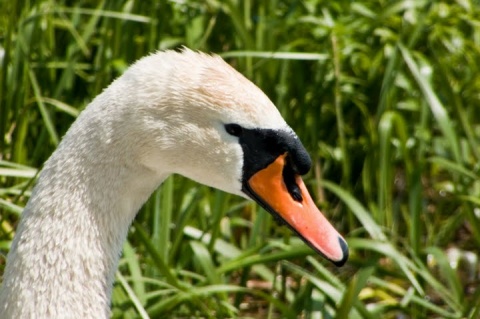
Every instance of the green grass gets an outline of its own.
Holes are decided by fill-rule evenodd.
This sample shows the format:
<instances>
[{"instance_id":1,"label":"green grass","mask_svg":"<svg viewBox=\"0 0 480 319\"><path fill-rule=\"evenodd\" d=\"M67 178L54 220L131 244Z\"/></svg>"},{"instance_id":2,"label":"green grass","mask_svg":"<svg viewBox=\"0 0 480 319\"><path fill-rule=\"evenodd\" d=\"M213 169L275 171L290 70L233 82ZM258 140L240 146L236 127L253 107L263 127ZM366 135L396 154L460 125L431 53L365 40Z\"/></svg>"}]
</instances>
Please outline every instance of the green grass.
<instances>
[{"instance_id":1,"label":"green grass","mask_svg":"<svg viewBox=\"0 0 480 319\"><path fill-rule=\"evenodd\" d=\"M480 3L475 0L453 1L401 0L209 1L0 1L0 7L0 116L0 274L23 207L29 197L37 172L83 107L131 63L149 52L186 45L193 49L217 52L266 92L298 134L313 157L314 167L305 179L317 203L348 240L352 255L347 265L339 270L316 255L287 229L277 226L268 214L252 203L176 176L169 178L139 212L125 245L113 294L113 318L179 317L226 318L478 318L480 314L479 268L480 222L480 184L479 180L480 138Z\"/></svg>"}]
</instances>

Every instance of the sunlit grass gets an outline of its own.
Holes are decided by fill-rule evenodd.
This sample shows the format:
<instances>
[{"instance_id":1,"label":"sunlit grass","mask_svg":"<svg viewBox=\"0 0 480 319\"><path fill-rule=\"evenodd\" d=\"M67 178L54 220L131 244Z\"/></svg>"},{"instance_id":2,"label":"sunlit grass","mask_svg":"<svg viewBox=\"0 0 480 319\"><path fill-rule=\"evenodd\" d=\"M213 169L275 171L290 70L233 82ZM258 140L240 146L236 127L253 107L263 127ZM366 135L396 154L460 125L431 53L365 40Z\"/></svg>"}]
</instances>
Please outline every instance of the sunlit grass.
<instances>
[{"instance_id":1,"label":"sunlit grass","mask_svg":"<svg viewBox=\"0 0 480 319\"><path fill-rule=\"evenodd\" d=\"M217 52L268 94L311 153L315 166L305 179L318 204L347 238L352 254L347 265L339 270L318 257L286 228L278 227L268 214L250 202L197 184L176 175L168 179L139 212L125 245L113 294L113 318L159 317L348 318L475 318L480 317L479 265L480 223L479 219L480 99L480 5L475 1L317 1L162 1L154 4L143 1L84 1L72 6L70 2L47 0L34 2L2 1L0 13L0 247L0 275L22 208L28 199L36 174L80 111L133 61L155 50L187 45L193 49Z\"/></svg>"}]
</instances>

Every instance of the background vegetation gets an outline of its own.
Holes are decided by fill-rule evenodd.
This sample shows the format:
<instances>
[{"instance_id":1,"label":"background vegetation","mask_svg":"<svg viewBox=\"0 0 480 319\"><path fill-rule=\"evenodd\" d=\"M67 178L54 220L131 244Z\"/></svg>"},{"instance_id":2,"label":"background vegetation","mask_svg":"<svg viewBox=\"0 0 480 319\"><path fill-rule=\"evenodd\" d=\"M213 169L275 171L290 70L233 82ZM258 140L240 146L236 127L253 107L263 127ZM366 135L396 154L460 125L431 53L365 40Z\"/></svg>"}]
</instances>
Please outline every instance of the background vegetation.
<instances>
[{"instance_id":1,"label":"background vegetation","mask_svg":"<svg viewBox=\"0 0 480 319\"><path fill-rule=\"evenodd\" d=\"M305 178L317 202L350 243L351 257L347 265L338 269L321 259L285 228L279 227L256 205L174 175L149 200L134 223L125 246L113 295L113 318L151 317L156 318L480 318L479 260L480 232L480 71L480 3L476 0L344 0L262 1L244 0L110 1L0 0L0 275L19 218L38 171L82 108L132 62L154 50L185 46L218 53L265 91L301 138L314 159L314 170Z\"/></svg>"}]
</instances>

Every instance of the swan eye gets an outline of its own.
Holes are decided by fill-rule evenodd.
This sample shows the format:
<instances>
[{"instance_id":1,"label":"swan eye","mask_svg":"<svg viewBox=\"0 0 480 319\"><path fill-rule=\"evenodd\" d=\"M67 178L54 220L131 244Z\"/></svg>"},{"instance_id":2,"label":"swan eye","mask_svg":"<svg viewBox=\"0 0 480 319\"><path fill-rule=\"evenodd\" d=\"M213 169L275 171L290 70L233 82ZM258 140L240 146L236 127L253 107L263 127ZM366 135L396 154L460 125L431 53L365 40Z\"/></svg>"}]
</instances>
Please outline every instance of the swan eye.
<instances>
[{"instance_id":1,"label":"swan eye","mask_svg":"<svg viewBox=\"0 0 480 319\"><path fill-rule=\"evenodd\" d=\"M241 136L243 132L243 128L240 125L232 123L233 124L226 124L225 127L226 131L231 135L239 137Z\"/></svg>"}]
</instances>

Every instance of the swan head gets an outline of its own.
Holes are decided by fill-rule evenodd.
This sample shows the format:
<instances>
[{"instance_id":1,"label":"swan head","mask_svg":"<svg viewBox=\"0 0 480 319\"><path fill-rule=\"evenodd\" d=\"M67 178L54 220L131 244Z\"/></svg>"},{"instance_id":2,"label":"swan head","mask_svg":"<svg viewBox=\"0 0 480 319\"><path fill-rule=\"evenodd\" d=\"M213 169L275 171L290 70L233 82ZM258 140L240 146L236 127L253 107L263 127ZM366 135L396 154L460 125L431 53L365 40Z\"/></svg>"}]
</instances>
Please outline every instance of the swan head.
<instances>
[{"instance_id":1,"label":"swan head","mask_svg":"<svg viewBox=\"0 0 480 319\"><path fill-rule=\"evenodd\" d=\"M285 223L315 250L337 265L343 265L349 256L346 242L316 207L300 176L308 172L311 166L311 159L297 136L284 120L274 105L262 91L219 57L184 49L180 52L170 51L156 53L140 60L129 68L116 82L121 82L115 88L129 93L128 100L132 130L138 132L137 144L142 145L141 162L151 170L169 174L176 173L213 187L254 200L279 220Z\"/></svg>"}]
</instances>

